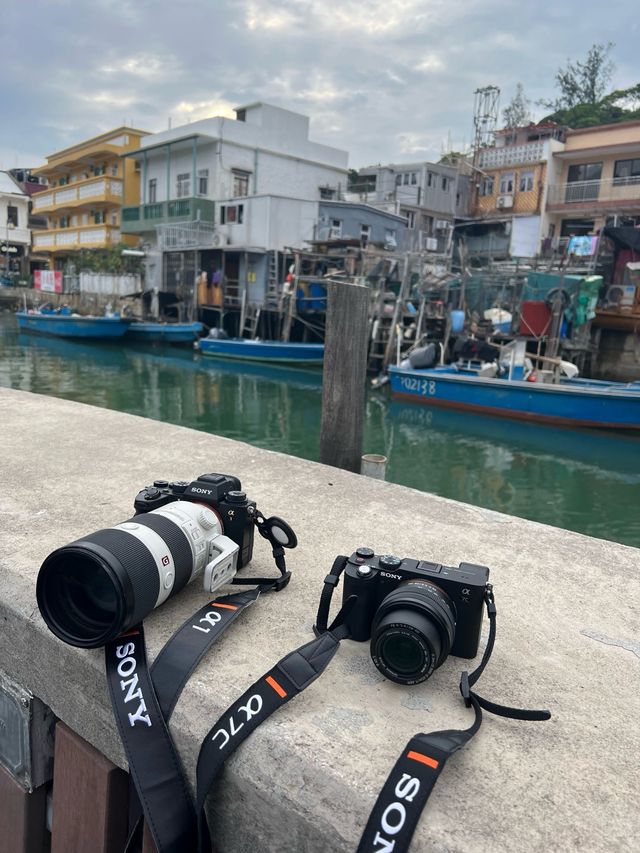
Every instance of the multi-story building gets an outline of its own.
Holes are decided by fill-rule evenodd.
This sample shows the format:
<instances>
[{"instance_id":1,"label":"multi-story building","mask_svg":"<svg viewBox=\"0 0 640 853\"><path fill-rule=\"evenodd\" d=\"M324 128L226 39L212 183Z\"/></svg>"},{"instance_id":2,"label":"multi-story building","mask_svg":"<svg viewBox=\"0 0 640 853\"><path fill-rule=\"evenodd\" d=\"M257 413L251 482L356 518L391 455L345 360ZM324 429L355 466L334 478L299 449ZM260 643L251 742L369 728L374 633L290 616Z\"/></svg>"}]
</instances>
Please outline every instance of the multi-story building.
<instances>
[{"instance_id":1,"label":"multi-story building","mask_svg":"<svg viewBox=\"0 0 640 853\"><path fill-rule=\"evenodd\" d=\"M404 250L407 242L407 218L364 203L335 200L336 201L320 201L318 208L318 220L315 239L319 241L346 240L358 241L363 248L369 245L376 245L391 250Z\"/></svg>"},{"instance_id":2,"label":"multi-story building","mask_svg":"<svg viewBox=\"0 0 640 853\"><path fill-rule=\"evenodd\" d=\"M139 178L134 161L121 158L125 152L138 148L147 132L123 126L47 156L47 164L32 171L37 177L47 179L48 188L33 195L33 214L47 216L47 229L34 235L34 251L48 256L50 269L62 269L79 249L105 249L123 242L134 246L137 242L136 238L121 236L121 206L135 202L139 196Z\"/></svg>"},{"instance_id":3,"label":"multi-story building","mask_svg":"<svg viewBox=\"0 0 640 853\"><path fill-rule=\"evenodd\" d=\"M549 181L554 175L553 155L564 148L565 129L553 123L500 130L496 132L493 145L477 151L469 165L471 169L469 207L473 220L460 229L467 248L472 254L495 257L533 257L539 253L542 239L548 232L545 207Z\"/></svg>"},{"instance_id":4,"label":"multi-story building","mask_svg":"<svg viewBox=\"0 0 640 853\"><path fill-rule=\"evenodd\" d=\"M430 251L444 253L449 248L451 234L460 201L457 169L453 166L423 162L381 165L362 168L350 183L347 199L368 204L402 217L407 223L406 249L416 251Z\"/></svg>"},{"instance_id":5,"label":"multi-story building","mask_svg":"<svg viewBox=\"0 0 640 853\"><path fill-rule=\"evenodd\" d=\"M640 120L567 131L564 149L554 153L555 172L548 189L546 209L549 229L546 236L562 239L577 236L596 235L604 226L640 226Z\"/></svg>"},{"instance_id":6,"label":"multi-story building","mask_svg":"<svg viewBox=\"0 0 640 853\"><path fill-rule=\"evenodd\" d=\"M8 172L0 172L0 275L5 278L14 281L28 276L28 257L31 238L31 232L28 225L29 213L29 197Z\"/></svg>"},{"instance_id":7,"label":"multi-story building","mask_svg":"<svg viewBox=\"0 0 640 853\"><path fill-rule=\"evenodd\" d=\"M145 137L137 151L126 154L124 159L141 171L142 185L138 202L123 209L123 233L140 236L146 253L146 286L178 293L184 301L190 298L197 276L220 274L225 281L225 298L233 304L246 291L252 301L262 302L268 289L274 290L286 274L280 254L288 247L301 246L313 238L320 198L336 198L346 183L348 153L309 140L309 117L264 103L256 103L235 109L236 118L214 117Z\"/></svg>"}]
</instances>

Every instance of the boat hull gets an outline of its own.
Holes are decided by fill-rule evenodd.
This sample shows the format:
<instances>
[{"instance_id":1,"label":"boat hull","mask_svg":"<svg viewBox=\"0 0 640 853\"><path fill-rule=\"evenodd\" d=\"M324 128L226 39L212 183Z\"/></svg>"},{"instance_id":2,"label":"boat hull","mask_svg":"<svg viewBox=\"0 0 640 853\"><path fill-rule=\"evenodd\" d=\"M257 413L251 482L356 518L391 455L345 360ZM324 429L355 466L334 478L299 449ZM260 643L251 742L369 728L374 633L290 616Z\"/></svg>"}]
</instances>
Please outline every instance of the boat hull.
<instances>
[{"instance_id":1,"label":"boat hull","mask_svg":"<svg viewBox=\"0 0 640 853\"><path fill-rule=\"evenodd\" d=\"M206 339L200 340L198 347L203 354L220 358L288 364L320 365L323 361L324 351L324 344L292 343L238 339Z\"/></svg>"},{"instance_id":2,"label":"boat hull","mask_svg":"<svg viewBox=\"0 0 640 853\"><path fill-rule=\"evenodd\" d=\"M559 385L551 385L487 378L457 373L448 369L417 371L393 367L390 371L392 395L394 399L512 419L566 426L608 429L640 430L640 384L575 381L574 386L568 381Z\"/></svg>"},{"instance_id":3,"label":"boat hull","mask_svg":"<svg viewBox=\"0 0 640 853\"><path fill-rule=\"evenodd\" d=\"M49 335L57 337L83 339L112 339L122 337L126 332L130 322L117 317L86 317L52 314L30 314L23 312L17 312L16 317L20 331Z\"/></svg>"},{"instance_id":4,"label":"boat hull","mask_svg":"<svg viewBox=\"0 0 640 853\"><path fill-rule=\"evenodd\" d=\"M204 325L198 322L187 323L134 322L126 329L126 340L133 340L141 342L154 343L189 344L197 340L204 329Z\"/></svg>"}]
</instances>

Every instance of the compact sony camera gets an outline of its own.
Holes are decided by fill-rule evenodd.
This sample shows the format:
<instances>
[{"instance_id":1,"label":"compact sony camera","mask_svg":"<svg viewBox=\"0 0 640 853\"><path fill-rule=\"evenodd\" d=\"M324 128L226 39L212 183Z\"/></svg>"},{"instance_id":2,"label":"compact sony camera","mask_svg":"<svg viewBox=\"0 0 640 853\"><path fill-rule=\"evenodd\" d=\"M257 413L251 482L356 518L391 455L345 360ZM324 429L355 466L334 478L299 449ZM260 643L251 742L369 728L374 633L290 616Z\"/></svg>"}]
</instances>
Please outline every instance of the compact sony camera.
<instances>
[{"instance_id":1,"label":"compact sony camera","mask_svg":"<svg viewBox=\"0 0 640 853\"><path fill-rule=\"evenodd\" d=\"M402 684L414 684L425 680L451 655L464 658L475 658L478 650L489 572L488 567L462 562L457 568L423 560L386 555L375 555L371 548L361 547L349 557L344 573L343 606L354 597L346 620L351 638L360 641L370 640L370 652L376 667L389 679Z\"/></svg>"},{"instance_id":2,"label":"compact sony camera","mask_svg":"<svg viewBox=\"0 0 640 853\"><path fill-rule=\"evenodd\" d=\"M193 481L156 481L139 492L134 501L135 515L126 521L86 536L53 552L43 562L37 579L36 596L43 618L54 634L71 645L89 648L100 647L135 625L197 577L202 576L204 589L210 593L233 580L237 570L245 566L252 558L255 526L259 523L260 533L271 541L275 551L295 547L297 540L291 528L279 518L264 519L242 490L240 480L234 476L212 473L202 475Z\"/></svg>"}]
</instances>

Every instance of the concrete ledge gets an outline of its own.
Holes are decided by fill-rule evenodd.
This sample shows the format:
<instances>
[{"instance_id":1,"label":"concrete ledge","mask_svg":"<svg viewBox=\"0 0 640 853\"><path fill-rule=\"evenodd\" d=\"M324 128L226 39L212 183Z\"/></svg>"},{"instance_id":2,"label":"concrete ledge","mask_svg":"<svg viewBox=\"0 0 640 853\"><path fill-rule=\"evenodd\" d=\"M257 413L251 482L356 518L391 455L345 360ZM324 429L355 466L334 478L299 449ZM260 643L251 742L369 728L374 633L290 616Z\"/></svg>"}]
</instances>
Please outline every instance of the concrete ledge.
<instances>
[{"instance_id":1,"label":"concrete ledge","mask_svg":"<svg viewBox=\"0 0 640 853\"><path fill-rule=\"evenodd\" d=\"M174 713L171 729L191 777L202 736L230 702L287 651L309 639L322 582L334 556L366 543L377 551L454 563L465 560L489 564L498 607L498 639L493 659L477 689L499 703L552 709L551 722L526 724L487 716L480 735L450 761L422 817L411 851L635 851L640 824L637 805L640 561L638 550L514 518L198 432L79 404L0 388L2 447L0 510L0 667L48 703L59 717L116 763L126 766L106 694L102 652L72 649L55 640L41 620L35 601L35 580L41 561L50 551L82 534L129 518L136 491L155 478L187 478L212 469L236 474L263 511L284 516L296 529L301 544L289 559L295 576L285 592L267 597L227 633L193 675ZM424 686L409 690L382 680L369 658L367 645L345 642L323 677L264 724L230 760L210 806L215 838L225 851L353 852L381 784L408 738L416 732L469 725L471 717L460 701L457 686L461 661L450 658ZM149 654L153 658L175 627L202 603L203 594L194 585L147 619ZM269 548L259 539L251 572L271 569Z\"/></svg>"}]
</instances>

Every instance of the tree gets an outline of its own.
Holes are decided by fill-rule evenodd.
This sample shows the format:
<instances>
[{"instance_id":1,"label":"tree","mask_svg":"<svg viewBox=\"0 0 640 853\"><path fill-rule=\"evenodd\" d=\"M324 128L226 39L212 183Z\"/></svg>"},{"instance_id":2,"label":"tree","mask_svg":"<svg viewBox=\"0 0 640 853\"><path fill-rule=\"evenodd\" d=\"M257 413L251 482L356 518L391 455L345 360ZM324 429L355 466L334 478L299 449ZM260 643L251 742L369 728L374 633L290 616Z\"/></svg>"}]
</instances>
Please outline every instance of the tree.
<instances>
[{"instance_id":1,"label":"tree","mask_svg":"<svg viewBox=\"0 0 640 853\"><path fill-rule=\"evenodd\" d=\"M560 92L559 97L552 101L540 101L542 105L555 111L564 110L569 110L579 105L586 104L596 105L604 96L607 86L611 79L615 67L609 56L614 44L610 42L606 44L593 44L583 61L574 61L568 60L566 66L559 68L555 76L556 86Z\"/></svg>"},{"instance_id":2,"label":"tree","mask_svg":"<svg viewBox=\"0 0 640 853\"><path fill-rule=\"evenodd\" d=\"M519 82L516 88L516 92L511 101L503 112L503 120L505 128L513 128L522 127L530 123L532 119L530 108L530 101L525 97L523 85Z\"/></svg>"}]
</instances>

